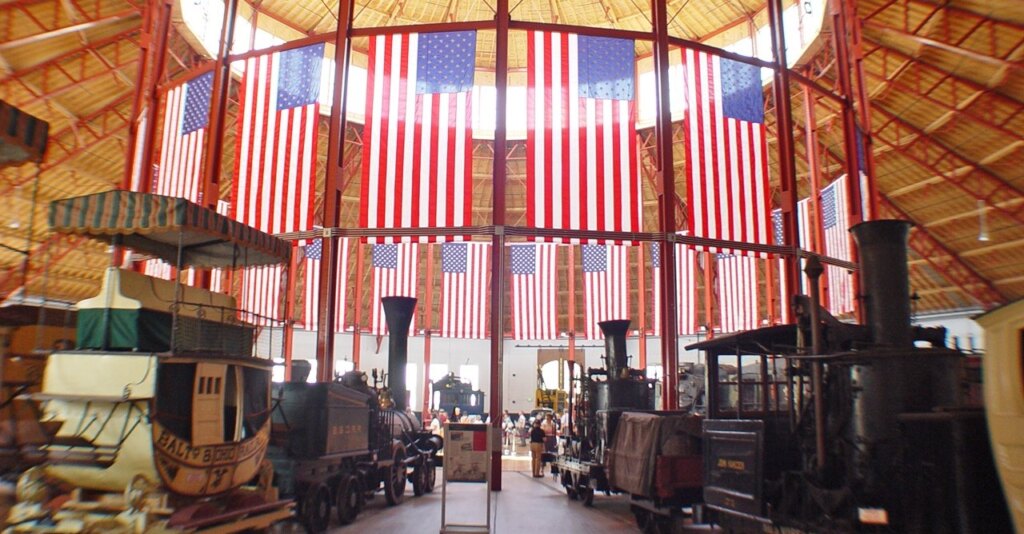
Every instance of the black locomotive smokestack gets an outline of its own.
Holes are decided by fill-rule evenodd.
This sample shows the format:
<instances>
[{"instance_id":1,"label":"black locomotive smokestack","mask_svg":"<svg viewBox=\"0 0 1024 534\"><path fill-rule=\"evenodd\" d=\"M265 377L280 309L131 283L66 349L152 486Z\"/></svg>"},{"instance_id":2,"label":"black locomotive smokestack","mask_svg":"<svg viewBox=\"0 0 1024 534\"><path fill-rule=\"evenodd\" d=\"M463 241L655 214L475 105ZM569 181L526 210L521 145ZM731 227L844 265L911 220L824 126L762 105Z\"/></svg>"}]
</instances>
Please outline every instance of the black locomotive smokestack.
<instances>
[{"instance_id":1,"label":"black locomotive smokestack","mask_svg":"<svg viewBox=\"0 0 1024 534\"><path fill-rule=\"evenodd\" d=\"M391 393L396 410L402 411L406 410L408 393L405 382L408 353L408 333L417 301L417 298L393 296L381 298L389 334L388 373L388 387Z\"/></svg>"},{"instance_id":2,"label":"black locomotive smokestack","mask_svg":"<svg viewBox=\"0 0 1024 534\"><path fill-rule=\"evenodd\" d=\"M876 344L905 347L913 346L913 331L911 327L911 314L907 257L907 240L912 223L902 220L877 220L858 224L850 229L856 239L860 253L861 287L866 312L867 324L871 327L873 340Z\"/></svg>"},{"instance_id":3,"label":"black locomotive smokestack","mask_svg":"<svg viewBox=\"0 0 1024 534\"><path fill-rule=\"evenodd\" d=\"M606 365L609 377L619 377L623 370L628 368L628 358L626 350L626 337L630 324L630 320L610 320L597 323L605 336L605 349Z\"/></svg>"}]
</instances>

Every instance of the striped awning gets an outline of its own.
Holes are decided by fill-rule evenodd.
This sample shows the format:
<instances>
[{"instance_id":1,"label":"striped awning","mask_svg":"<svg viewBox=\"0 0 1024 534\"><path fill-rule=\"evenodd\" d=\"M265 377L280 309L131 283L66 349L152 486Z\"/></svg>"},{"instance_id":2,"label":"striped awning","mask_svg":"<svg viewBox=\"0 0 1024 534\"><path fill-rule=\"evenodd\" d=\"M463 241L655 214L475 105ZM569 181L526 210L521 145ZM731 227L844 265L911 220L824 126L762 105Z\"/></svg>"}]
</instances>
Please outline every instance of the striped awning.
<instances>
[{"instance_id":1,"label":"striped awning","mask_svg":"<svg viewBox=\"0 0 1024 534\"><path fill-rule=\"evenodd\" d=\"M274 264L289 261L291 244L184 199L152 194L117 190L53 201L50 205L49 224L54 232L87 235L106 242L119 235L121 245L162 259L174 265L178 263L179 247L181 251L181 266L210 267Z\"/></svg>"}]
</instances>

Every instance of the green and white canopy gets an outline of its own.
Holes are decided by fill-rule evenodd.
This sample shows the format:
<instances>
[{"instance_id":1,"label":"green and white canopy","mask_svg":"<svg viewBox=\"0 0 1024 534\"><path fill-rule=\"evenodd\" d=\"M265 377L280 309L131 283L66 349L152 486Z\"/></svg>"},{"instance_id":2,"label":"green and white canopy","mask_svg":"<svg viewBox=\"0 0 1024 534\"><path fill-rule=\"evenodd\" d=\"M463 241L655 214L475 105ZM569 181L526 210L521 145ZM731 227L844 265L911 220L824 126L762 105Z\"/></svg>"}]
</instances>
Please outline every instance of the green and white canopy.
<instances>
[{"instance_id":1,"label":"green and white canopy","mask_svg":"<svg viewBox=\"0 0 1024 534\"><path fill-rule=\"evenodd\" d=\"M167 261L173 265L178 263L180 246L181 267L224 267L283 263L289 261L291 250L290 243L241 223L184 199L152 194L117 190L53 201L50 205L49 224L54 232L84 235L106 242L119 238L119 244Z\"/></svg>"}]
</instances>

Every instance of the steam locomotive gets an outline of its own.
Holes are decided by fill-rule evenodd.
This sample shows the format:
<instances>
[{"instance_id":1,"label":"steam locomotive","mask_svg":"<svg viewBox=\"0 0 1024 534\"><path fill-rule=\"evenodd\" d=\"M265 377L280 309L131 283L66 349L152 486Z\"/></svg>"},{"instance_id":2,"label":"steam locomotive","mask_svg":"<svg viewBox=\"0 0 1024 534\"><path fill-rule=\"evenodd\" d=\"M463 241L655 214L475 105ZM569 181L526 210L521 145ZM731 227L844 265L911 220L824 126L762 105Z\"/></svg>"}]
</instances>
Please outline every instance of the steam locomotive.
<instances>
[{"instance_id":1,"label":"steam locomotive","mask_svg":"<svg viewBox=\"0 0 1024 534\"><path fill-rule=\"evenodd\" d=\"M817 280L822 268L815 258L807 261L812 295L795 299L798 324L769 327L725 336L686 347L703 350L707 356L708 384L708 418L703 422L705 469L704 501L729 532L763 532L767 525L817 532L983 533L1012 531L993 463L983 407L969 403L964 371L965 355L942 346L946 329L911 327L906 241L910 226L907 221L884 220L861 223L851 229L860 249L862 290L868 325L841 324L818 305ZM735 366L739 373L725 377L724 366Z\"/></svg>"},{"instance_id":2,"label":"steam locomotive","mask_svg":"<svg viewBox=\"0 0 1024 534\"><path fill-rule=\"evenodd\" d=\"M332 383L307 383L301 375L277 389L269 454L276 476L275 485L283 495L297 499L299 518L310 532L322 532L329 526L332 505L340 524L353 522L366 501L382 489L389 506L401 503L410 475L414 494L418 496L434 490L436 453L444 446L442 438L425 431L409 410L404 372L407 360L407 339L416 299L405 297L384 297L382 301L389 332L388 386L368 385L366 373L353 370Z\"/></svg>"},{"instance_id":3,"label":"steam locomotive","mask_svg":"<svg viewBox=\"0 0 1024 534\"><path fill-rule=\"evenodd\" d=\"M605 368L589 368L584 375L574 381L574 388L578 383L579 399L570 407L572 433L563 438L563 451L552 465L570 498L579 499L587 506L592 506L595 491L626 493L630 495L631 507L642 529L654 523L664 523L681 514L683 505L699 501L701 484L700 417L691 411L655 411L655 380L646 378L643 370L628 367L625 338L630 324L629 320L611 320L598 323L605 337Z\"/></svg>"}]
</instances>

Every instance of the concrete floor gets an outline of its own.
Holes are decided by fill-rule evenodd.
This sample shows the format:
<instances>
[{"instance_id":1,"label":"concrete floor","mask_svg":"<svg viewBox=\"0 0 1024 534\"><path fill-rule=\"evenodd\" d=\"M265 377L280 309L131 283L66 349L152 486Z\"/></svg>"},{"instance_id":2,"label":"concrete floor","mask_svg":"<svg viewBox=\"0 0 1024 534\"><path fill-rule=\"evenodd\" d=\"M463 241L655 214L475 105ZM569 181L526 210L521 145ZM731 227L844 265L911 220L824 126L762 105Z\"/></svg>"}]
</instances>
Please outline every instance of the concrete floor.
<instances>
[{"instance_id":1,"label":"concrete floor","mask_svg":"<svg viewBox=\"0 0 1024 534\"><path fill-rule=\"evenodd\" d=\"M503 472L503 491L492 493L492 533L526 533L549 534L588 533L637 533L638 529L625 497L596 495L593 508L586 508L579 502L568 499L562 487L549 475L543 478L532 478L529 472ZM419 497L412 496L410 487L402 504L395 507L388 506L380 493L367 505L354 523L344 527L333 527L329 532L340 533L350 532L421 533L439 533L441 525L441 491L439 470L437 487L434 493ZM483 484L449 484L446 511L448 523L483 523L486 495Z\"/></svg>"}]
</instances>

